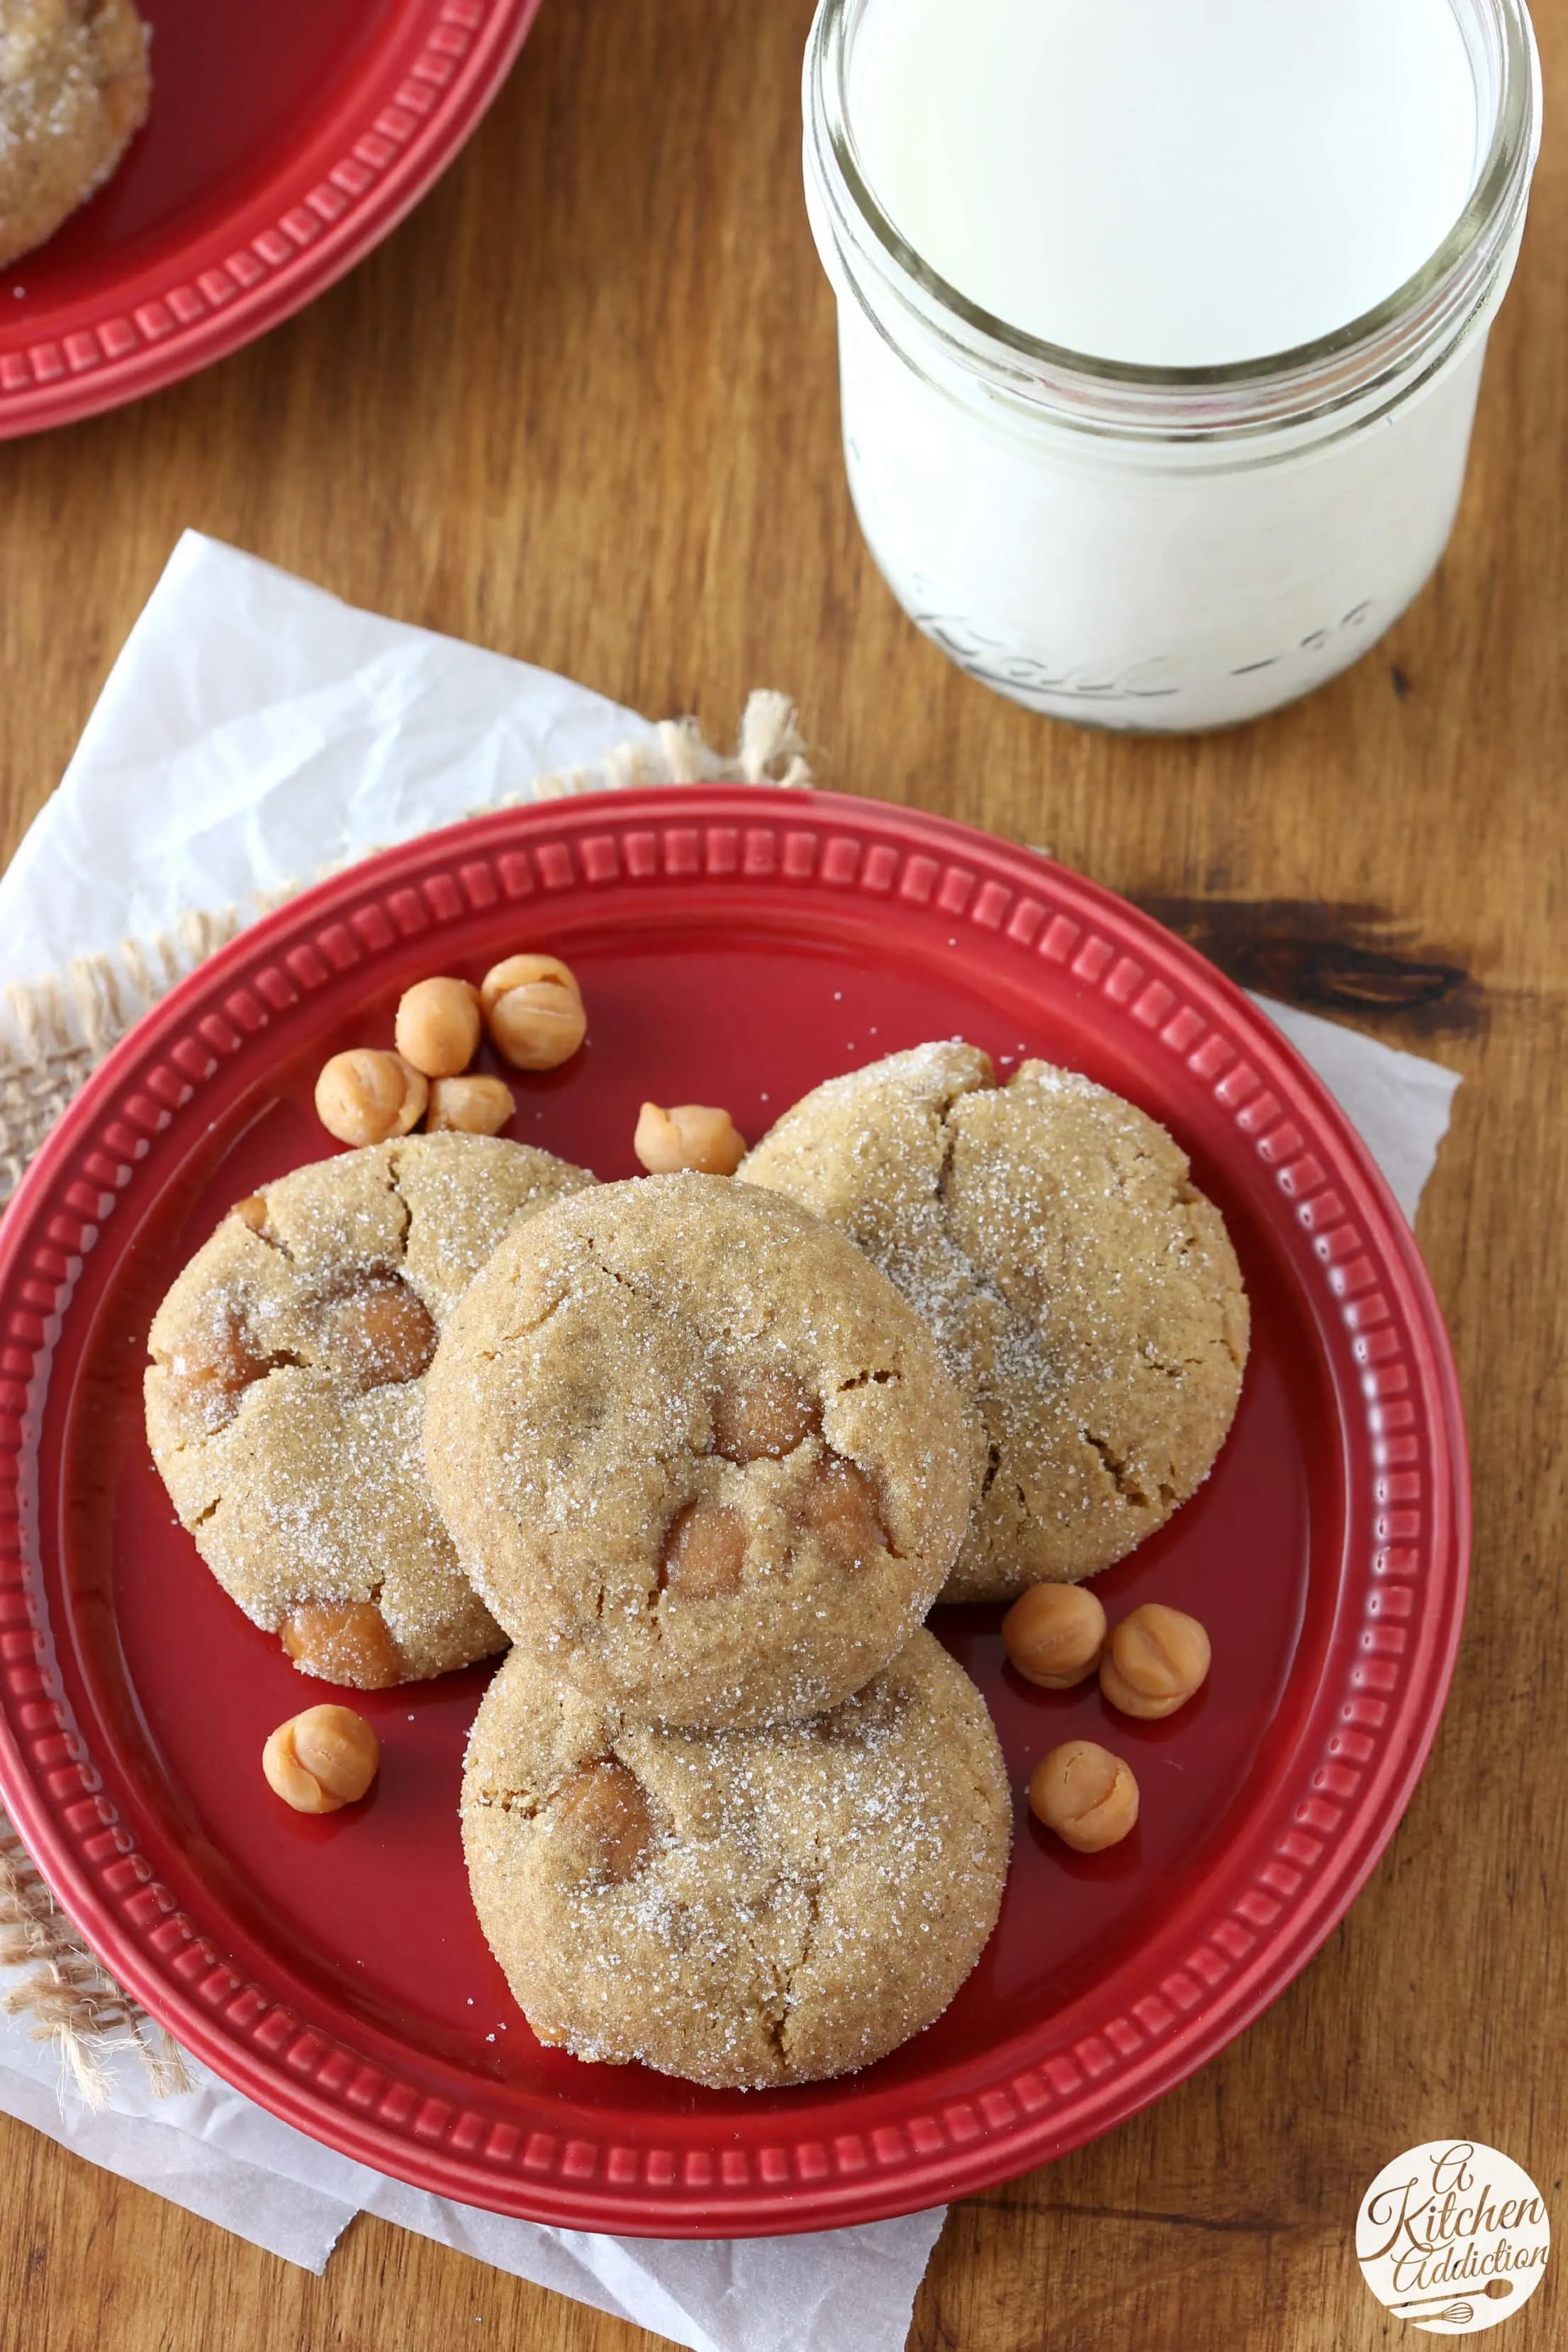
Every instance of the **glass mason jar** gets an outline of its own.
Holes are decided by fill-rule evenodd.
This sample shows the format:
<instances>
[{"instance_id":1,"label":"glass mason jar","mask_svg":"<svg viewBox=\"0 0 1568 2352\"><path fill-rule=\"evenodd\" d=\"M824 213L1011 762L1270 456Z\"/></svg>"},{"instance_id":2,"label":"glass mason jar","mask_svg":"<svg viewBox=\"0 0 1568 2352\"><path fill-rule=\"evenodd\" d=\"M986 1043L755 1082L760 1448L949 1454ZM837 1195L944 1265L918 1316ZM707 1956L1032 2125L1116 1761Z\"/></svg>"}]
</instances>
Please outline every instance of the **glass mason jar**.
<instances>
[{"instance_id":1,"label":"glass mason jar","mask_svg":"<svg viewBox=\"0 0 1568 2352\"><path fill-rule=\"evenodd\" d=\"M1114 728L1179 731L1239 722L1300 697L1360 657L1415 597L1442 555L1458 504L1489 329L1515 267L1541 129L1540 67L1524 0L1451 0L1470 55L1477 92L1479 169L1464 215L1423 269L1378 307L1321 341L1247 364L1168 370L1104 362L1038 341L970 303L899 236L862 174L849 108L849 51L868 0L820 0L804 71L808 215L838 302L843 429L850 490L870 551L907 614L963 668L1014 699L1053 716Z\"/></svg>"}]
</instances>

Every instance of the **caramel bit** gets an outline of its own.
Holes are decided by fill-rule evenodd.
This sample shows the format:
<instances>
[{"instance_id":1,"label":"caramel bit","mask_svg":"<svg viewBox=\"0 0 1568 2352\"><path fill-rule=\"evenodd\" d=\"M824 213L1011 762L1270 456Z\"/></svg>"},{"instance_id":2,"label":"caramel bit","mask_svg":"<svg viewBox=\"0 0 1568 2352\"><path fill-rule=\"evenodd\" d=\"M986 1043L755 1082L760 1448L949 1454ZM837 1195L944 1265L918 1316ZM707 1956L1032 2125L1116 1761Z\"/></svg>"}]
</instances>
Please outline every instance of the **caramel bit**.
<instances>
[{"instance_id":1,"label":"caramel bit","mask_svg":"<svg viewBox=\"0 0 1568 2352\"><path fill-rule=\"evenodd\" d=\"M505 1081L484 1076L458 1076L431 1081L426 1125L426 1132L465 1132L489 1136L499 1134L516 1113L516 1100Z\"/></svg>"},{"instance_id":2,"label":"caramel bit","mask_svg":"<svg viewBox=\"0 0 1568 2352\"><path fill-rule=\"evenodd\" d=\"M194 1334L171 1356L170 1375L211 1422L231 1419L244 1392L270 1369L270 1359L259 1353L248 1339L239 1317L230 1313L204 1330Z\"/></svg>"},{"instance_id":3,"label":"caramel bit","mask_svg":"<svg viewBox=\"0 0 1568 2352\"><path fill-rule=\"evenodd\" d=\"M1097 1596L1079 1586L1068 1584L1041 1584L1029 1589L1013 1604L1002 1620L1002 1635L1006 1654L1016 1671L1033 1683L1048 1689L1066 1689L1086 1680L1098 1667L1106 1636L1106 1613Z\"/></svg>"},{"instance_id":4,"label":"caramel bit","mask_svg":"<svg viewBox=\"0 0 1568 2352\"><path fill-rule=\"evenodd\" d=\"M877 1488L871 1478L852 1461L835 1455L824 1464L802 1496L798 1507L801 1523L819 1538L846 1566L863 1568L879 1553L890 1549L888 1532L881 1517Z\"/></svg>"},{"instance_id":5,"label":"caramel bit","mask_svg":"<svg viewBox=\"0 0 1568 2352\"><path fill-rule=\"evenodd\" d=\"M265 1232L267 1222L267 1204L261 1194L253 1194L236 1202L229 1213L254 1234L260 1234Z\"/></svg>"},{"instance_id":6,"label":"caramel bit","mask_svg":"<svg viewBox=\"0 0 1568 2352\"><path fill-rule=\"evenodd\" d=\"M1211 1663L1210 1641L1204 1625L1194 1618L1163 1603L1143 1603L1112 1630L1099 1668L1104 1699L1127 1716L1148 1720L1163 1719L1184 1706L1206 1679Z\"/></svg>"},{"instance_id":7,"label":"caramel bit","mask_svg":"<svg viewBox=\"0 0 1568 2352\"><path fill-rule=\"evenodd\" d=\"M382 1612L374 1602L308 1602L296 1607L284 1622L281 1636L283 1646L300 1672L321 1679L363 1689L387 1688L404 1680L404 1662Z\"/></svg>"},{"instance_id":8,"label":"caramel bit","mask_svg":"<svg viewBox=\"0 0 1568 2352\"><path fill-rule=\"evenodd\" d=\"M630 1881L644 1863L654 1841L654 1825L647 1795L635 1775L619 1762L605 1759L581 1767L565 1784L554 1802L553 1812L586 1876L616 1885Z\"/></svg>"},{"instance_id":9,"label":"caramel bit","mask_svg":"<svg viewBox=\"0 0 1568 2352\"><path fill-rule=\"evenodd\" d=\"M820 1426L820 1407L799 1382L786 1373L772 1372L749 1377L743 1384L725 1390L713 1401L712 1419L715 1451L732 1463L742 1465L762 1457L779 1459L794 1451Z\"/></svg>"},{"instance_id":10,"label":"caramel bit","mask_svg":"<svg viewBox=\"0 0 1568 2352\"><path fill-rule=\"evenodd\" d=\"M668 1109L647 1101L642 1106L634 1136L634 1153L646 1171L656 1175L687 1171L732 1176L748 1149L728 1111L721 1107L681 1105Z\"/></svg>"},{"instance_id":11,"label":"caramel bit","mask_svg":"<svg viewBox=\"0 0 1568 2352\"><path fill-rule=\"evenodd\" d=\"M1075 1739L1053 1749L1036 1768L1028 1785L1028 1802L1037 1818L1078 1853L1092 1854L1124 1840L1137 1822L1139 1808L1139 1788L1127 1762L1093 1742Z\"/></svg>"},{"instance_id":12,"label":"caramel bit","mask_svg":"<svg viewBox=\"0 0 1568 2352\"><path fill-rule=\"evenodd\" d=\"M496 1049L513 1066L528 1071L548 1071L568 1059L580 1048L585 1036L586 1018L577 982L570 968L557 958L543 954L520 954L504 959L486 974L479 991L483 1018Z\"/></svg>"},{"instance_id":13,"label":"caramel bit","mask_svg":"<svg viewBox=\"0 0 1568 2352\"><path fill-rule=\"evenodd\" d=\"M313 1097L320 1121L336 1139L357 1149L411 1132L426 1108L429 1081L396 1053L357 1047L331 1057L319 1075Z\"/></svg>"},{"instance_id":14,"label":"caramel bit","mask_svg":"<svg viewBox=\"0 0 1568 2352\"><path fill-rule=\"evenodd\" d=\"M366 1795L379 1767L379 1745L372 1727L357 1713L339 1706L325 1703L308 1709L277 1727L265 1743L262 1759L264 1775L272 1790L297 1811L320 1814L337 1811Z\"/></svg>"},{"instance_id":15,"label":"caramel bit","mask_svg":"<svg viewBox=\"0 0 1568 2352\"><path fill-rule=\"evenodd\" d=\"M448 977L430 977L405 990L397 1008L394 1033L397 1053L406 1064L431 1081L450 1078L465 1071L479 1047L481 1032L479 992L470 982Z\"/></svg>"},{"instance_id":16,"label":"caramel bit","mask_svg":"<svg viewBox=\"0 0 1568 2352\"><path fill-rule=\"evenodd\" d=\"M364 1389L416 1379L427 1369L435 1354L439 1336L434 1319L409 1284L395 1276L365 1283L327 1303L321 1318L325 1352L333 1368L344 1370Z\"/></svg>"},{"instance_id":17,"label":"caramel bit","mask_svg":"<svg viewBox=\"0 0 1568 2352\"><path fill-rule=\"evenodd\" d=\"M696 1501L677 1513L667 1532L661 1560L661 1581L671 1595L683 1601L703 1601L727 1597L740 1591L746 1545L743 1527L734 1513L721 1506Z\"/></svg>"}]
</instances>

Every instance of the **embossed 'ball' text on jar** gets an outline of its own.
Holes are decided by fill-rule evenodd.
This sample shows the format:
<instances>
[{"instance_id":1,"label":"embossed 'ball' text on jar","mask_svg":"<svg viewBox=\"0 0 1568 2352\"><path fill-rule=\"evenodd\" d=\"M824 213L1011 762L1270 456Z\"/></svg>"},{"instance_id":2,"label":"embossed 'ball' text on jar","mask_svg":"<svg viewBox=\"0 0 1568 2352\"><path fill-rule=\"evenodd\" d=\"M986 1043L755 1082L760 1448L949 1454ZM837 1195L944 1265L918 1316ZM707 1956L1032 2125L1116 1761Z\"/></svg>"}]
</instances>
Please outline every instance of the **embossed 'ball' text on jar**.
<instances>
[{"instance_id":1,"label":"embossed 'ball' text on jar","mask_svg":"<svg viewBox=\"0 0 1568 2352\"><path fill-rule=\"evenodd\" d=\"M1170 368L1093 358L1018 330L963 294L902 236L872 188L856 121L855 41L877 0L820 0L805 72L806 194L814 236L837 297L844 438L850 490L869 549L903 609L958 665L1033 709L1088 724L1153 730L1195 730L1242 721L1300 697L1360 657L1411 602L1441 558L1458 505L1489 331L1517 261L1541 129L1540 67L1524 0L1449 0L1475 85L1476 138L1468 195L1450 233L1394 293L1334 331L1258 360Z\"/></svg>"}]
</instances>

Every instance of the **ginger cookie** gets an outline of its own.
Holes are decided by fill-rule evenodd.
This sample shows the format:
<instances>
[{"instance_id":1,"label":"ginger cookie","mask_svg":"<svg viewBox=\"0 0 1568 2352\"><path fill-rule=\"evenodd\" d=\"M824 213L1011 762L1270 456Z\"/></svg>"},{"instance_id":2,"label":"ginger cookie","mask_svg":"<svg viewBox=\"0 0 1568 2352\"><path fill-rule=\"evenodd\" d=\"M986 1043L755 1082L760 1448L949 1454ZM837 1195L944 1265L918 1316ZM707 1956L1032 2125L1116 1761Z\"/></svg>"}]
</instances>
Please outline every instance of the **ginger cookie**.
<instances>
[{"instance_id":1,"label":"ginger cookie","mask_svg":"<svg viewBox=\"0 0 1568 2352\"><path fill-rule=\"evenodd\" d=\"M237 1204L181 1274L153 1322L144 1399L151 1449L180 1517L218 1580L255 1623L279 1635L302 1672L365 1689L430 1677L504 1648L506 1638L465 1579L424 1475L421 1436L426 1371L444 1325L474 1275L514 1222L595 1180L544 1152L500 1139L447 1133L405 1139L309 1164Z\"/></svg>"},{"instance_id":2,"label":"ginger cookie","mask_svg":"<svg viewBox=\"0 0 1568 2352\"><path fill-rule=\"evenodd\" d=\"M744 1730L682 1731L628 1724L519 1647L493 1680L471 1733L461 1802L471 1890L483 1930L536 2036L592 2061L642 2063L712 2087L779 2085L819 2080L869 2065L931 2023L948 2005L979 1958L997 1917L1011 1843L1011 1804L1001 1749L980 1693L936 1641L921 1631L865 1689L810 1720Z\"/></svg>"},{"instance_id":3,"label":"ginger cookie","mask_svg":"<svg viewBox=\"0 0 1568 2352\"><path fill-rule=\"evenodd\" d=\"M959 1402L929 1331L892 1286L847 1239L792 1201L715 1176L686 1173L601 1186L512 1231L448 1322L428 1382L425 1433L428 1477L471 1580L511 1639L550 1661L590 1697L667 1724L739 1725L799 1717L837 1704L888 1663L923 1618L952 1563L969 1509L969 1476Z\"/></svg>"},{"instance_id":4,"label":"ginger cookie","mask_svg":"<svg viewBox=\"0 0 1568 2352\"><path fill-rule=\"evenodd\" d=\"M148 113L150 101L149 35L130 0L5 0L0 8L0 269L46 241L111 175Z\"/></svg>"},{"instance_id":5,"label":"ginger cookie","mask_svg":"<svg viewBox=\"0 0 1568 2352\"><path fill-rule=\"evenodd\" d=\"M1218 1212L1192 1183L1185 1156L1162 1127L1123 1099L1074 1073L1027 1061L1001 1087L984 1054L960 1043L936 1043L900 1054L821 1086L786 1113L742 1163L742 1179L795 1197L845 1232L890 1279L932 1329L962 1394L975 1496L974 1515L943 1600L1004 1600L1037 1582L1081 1580L1114 1563L1161 1526L1208 1475L1236 1413L1248 1345L1248 1309L1234 1251Z\"/></svg>"}]
</instances>

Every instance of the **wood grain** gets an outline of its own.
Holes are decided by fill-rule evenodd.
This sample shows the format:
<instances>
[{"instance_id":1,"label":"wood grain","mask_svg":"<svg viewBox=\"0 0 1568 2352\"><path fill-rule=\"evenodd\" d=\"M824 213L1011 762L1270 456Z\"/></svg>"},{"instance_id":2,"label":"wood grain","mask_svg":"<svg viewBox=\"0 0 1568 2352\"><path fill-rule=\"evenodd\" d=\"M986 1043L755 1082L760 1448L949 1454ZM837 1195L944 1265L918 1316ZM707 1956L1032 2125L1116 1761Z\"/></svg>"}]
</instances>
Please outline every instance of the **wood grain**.
<instances>
[{"instance_id":1,"label":"wood grain","mask_svg":"<svg viewBox=\"0 0 1568 2352\"><path fill-rule=\"evenodd\" d=\"M1360 2190L1404 2147L1451 2130L1502 2146L1563 2206L1568 1667L1561 1599L1568 1384L1565 859L1563 801L1568 563L1568 142L1548 140L1520 276L1495 335L1460 527L1436 581L1384 645L1314 699L1242 731L1189 741L1106 738L1032 719L952 670L906 625L860 546L838 460L833 312L801 212L797 85L810 0L550 0L511 83L460 163L388 245L304 315L203 377L126 412L0 450L0 856L53 787L114 655L183 527L205 529L374 608L556 667L655 716L689 709L724 733L755 683L797 695L826 781L950 814L1037 844L1188 928L1221 960L1450 1062L1467 1079L1419 1234L1456 1336L1477 1468L1476 1585L1455 1692L1429 1768L1394 1846L1340 1931L1284 1998L1225 2055L1154 2109L1088 2151L954 2210L917 2305L914 2352L1363 2352L1401 2336L1363 2290L1349 2246ZM35 2352L142 2352L221 2343L230 2351L630 2351L652 2339L374 2222L359 2222L317 2282L5 2124L0 2341ZM1563 2340L1562 2280L1552 2278L1500 2342L1530 2352ZM1540 0L1549 100L1568 99L1568 0Z\"/></svg>"}]
</instances>

